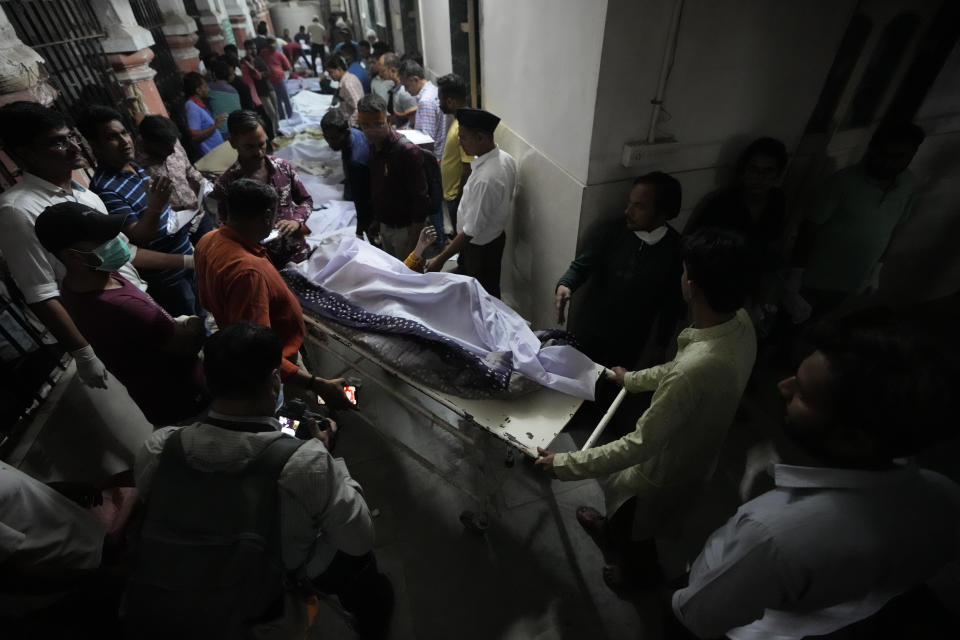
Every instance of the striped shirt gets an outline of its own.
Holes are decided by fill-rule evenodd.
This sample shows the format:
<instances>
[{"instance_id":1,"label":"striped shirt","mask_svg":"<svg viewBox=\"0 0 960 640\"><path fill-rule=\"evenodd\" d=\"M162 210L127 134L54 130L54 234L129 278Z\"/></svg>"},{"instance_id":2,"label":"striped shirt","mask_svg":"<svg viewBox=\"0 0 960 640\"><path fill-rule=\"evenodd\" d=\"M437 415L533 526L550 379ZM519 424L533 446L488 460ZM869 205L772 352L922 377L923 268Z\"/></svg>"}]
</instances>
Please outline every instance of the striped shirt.
<instances>
[{"instance_id":1,"label":"striped shirt","mask_svg":"<svg viewBox=\"0 0 960 640\"><path fill-rule=\"evenodd\" d=\"M146 189L149 177L138 164L130 162L133 172L102 167L97 168L91 182L91 190L98 194L106 206L109 213L127 215L139 220L147 208L148 200ZM193 249L189 240L189 224L172 234L168 233L168 226L172 209L166 205L160 217L157 230L148 248L163 253L193 254ZM169 283L182 277L184 273L183 269L167 269L143 274L148 281Z\"/></svg>"},{"instance_id":2,"label":"striped shirt","mask_svg":"<svg viewBox=\"0 0 960 640\"><path fill-rule=\"evenodd\" d=\"M440 108L438 93L438 88L431 81L426 81L420 91L416 96L417 104L416 117L414 129L428 135L435 141L432 151L437 158L441 159L446 137L446 128L445 117Z\"/></svg>"}]
</instances>

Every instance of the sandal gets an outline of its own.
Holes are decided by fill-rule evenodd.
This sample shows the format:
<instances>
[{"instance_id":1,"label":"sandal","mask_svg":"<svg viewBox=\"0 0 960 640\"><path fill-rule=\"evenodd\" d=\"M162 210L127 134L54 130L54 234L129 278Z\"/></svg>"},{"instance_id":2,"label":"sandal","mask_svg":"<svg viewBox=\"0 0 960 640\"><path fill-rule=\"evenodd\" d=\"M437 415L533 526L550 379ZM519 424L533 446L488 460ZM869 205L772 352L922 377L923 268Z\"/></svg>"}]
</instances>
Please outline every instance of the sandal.
<instances>
[{"instance_id":1,"label":"sandal","mask_svg":"<svg viewBox=\"0 0 960 640\"><path fill-rule=\"evenodd\" d=\"M602 538L606 537L607 529L607 518L599 513L597 510L590 506L582 505L576 509L576 519L583 529L593 538Z\"/></svg>"},{"instance_id":2,"label":"sandal","mask_svg":"<svg viewBox=\"0 0 960 640\"><path fill-rule=\"evenodd\" d=\"M620 566L616 564L608 564L603 567L602 574L603 580L607 587L615 593L619 595L626 595L636 590L636 586L624 572Z\"/></svg>"}]
</instances>

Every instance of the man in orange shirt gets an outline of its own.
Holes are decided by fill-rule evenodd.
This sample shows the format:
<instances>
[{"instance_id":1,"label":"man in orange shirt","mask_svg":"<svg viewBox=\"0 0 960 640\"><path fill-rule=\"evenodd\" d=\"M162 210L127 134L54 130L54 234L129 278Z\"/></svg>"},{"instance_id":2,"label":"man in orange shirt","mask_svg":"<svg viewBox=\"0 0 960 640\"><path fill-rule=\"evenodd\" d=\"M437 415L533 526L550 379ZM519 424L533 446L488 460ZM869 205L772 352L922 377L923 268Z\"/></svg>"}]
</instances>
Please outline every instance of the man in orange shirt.
<instances>
[{"instance_id":1,"label":"man in orange shirt","mask_svg":"<svg viewBox=\"0 0 960 640\"><path fill-rule=\"evenodd\" d=\"M261 241L273 231L278 197L273 187L251 179L241 179L232 183L228 190L229 217L221 228L205 235L197 245L195 260L199 294L204 307L212 313L219 327L243 320L272 328L281 340L284 359L281 366L281 377L285 385L316 393L332 408L352 408L343 390L343 379L327 380L312 375L296 363L305 332L302 310L299 302L269 259Z\"/></svg>"}]
</instances>

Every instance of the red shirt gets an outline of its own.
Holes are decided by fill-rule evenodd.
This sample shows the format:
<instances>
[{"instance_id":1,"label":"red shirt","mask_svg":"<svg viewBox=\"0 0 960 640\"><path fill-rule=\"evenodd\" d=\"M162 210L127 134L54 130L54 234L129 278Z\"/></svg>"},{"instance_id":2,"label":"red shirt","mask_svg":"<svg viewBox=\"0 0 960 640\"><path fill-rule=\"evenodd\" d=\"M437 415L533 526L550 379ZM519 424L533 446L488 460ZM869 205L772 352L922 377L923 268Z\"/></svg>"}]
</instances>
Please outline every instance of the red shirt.
<instances>
[{"instance_id":1,"label":"red shirt","mask_svg":"<svg viewBox=\"0 0 960 640\"><path fill-rule=\"evenodd\" d=\"M302 309L298 300L270 261L263 246L252 244L227 226L204 235L195 248L195 272L201 304L211 312L220 328L240 320L271 327L281 340L284 358L281 364L281 377L285 380L298 371L298 366L289 359L295 357L304 339L305 329Z\"/></svg>"},{"instance_id":2,"label":"red shirt","mask_svg":"<svg viewBox=\"0 0 960 640\"><path fill-rule=\"evenodd\" d=\"M378 150L371 144L368 165L369 169L371 200L375 217L377 221L389 227L397 228L424 222L429 212L429 195L421 150L393 130L382 149Z\"/></svg>"},{"instance_id":3,"label":"red shirt","mask_svg":"<svg viewBox=\"0 0 960 640\"><path fill-rule=\"evenodd\" d=\"M263 49L259 54L267 64L270 71L270 81L275 84L279 83L284 81L284 71L291 68L290 63L285 55L279 51L272 51L269 49Z\"/></svg>"},{"instance_id":4,"label":"red shirt","mask_svg":"<svg viewBox=\"0 0 960 640\"><path fill-rule=\"evenodd\" d=\"M202 364L197 355L181 356L169 353L164 347L174 333L175 320L149 296L116 273L112 276L122 286L114 289L78 293L62 287L60 293L61 301L75 323L107 368L124 386L150 422L156 425L171 425L194 416L204 408L206 401Z\"/></svg>"}]
</instances>

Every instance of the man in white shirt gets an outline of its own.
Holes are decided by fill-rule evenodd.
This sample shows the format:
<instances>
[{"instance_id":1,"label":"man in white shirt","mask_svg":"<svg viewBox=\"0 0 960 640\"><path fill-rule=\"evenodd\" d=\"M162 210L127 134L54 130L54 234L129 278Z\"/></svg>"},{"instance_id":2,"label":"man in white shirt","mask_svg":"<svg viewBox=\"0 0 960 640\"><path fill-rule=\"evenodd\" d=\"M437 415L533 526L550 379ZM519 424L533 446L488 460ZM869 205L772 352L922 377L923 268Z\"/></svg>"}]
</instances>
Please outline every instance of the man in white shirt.
<instances>
[{"instance_id":1,"label":"man in white shirt","mask_svg":"<svg viewBox=\"0 0 960 640\"><path fill-rule=\"evenodd\" d=\"M283 400L280 373L282 351L279 337L268 327L246 323L230 324L209 338L204 348L204 372L213 401L207 418L191 426L162 428L147 440L135 464L136 485L147 506L142 549L170 553L164 541L211 537L218 521L237 514L206 518L207 506L246 504L254 499L222 494L223 485L240 492L244 474L253 474L265 451L279 440L286 438L275 415ZM308 430L306 442L291 454L278 475L279 553L288 574L306 577L319 592L337 595L345 609L356 615L358 631L363 638L380 637L387 627L393 603L393 592L388 578L378 571L373 553L374 531L372 519L358 483L352 479L342 459L334 459L329 452L330 435L305 418L297 431ZM179 478L193 478L196 471L204 472L202 484L194 484L196 495L182 495L182 504L175 501ZM168 578L150 571L148 563L134 570L138 581L148 585ZM171 468L167 451L177 433L183 460ZM190 567L184 567L180 575L190 577Z\"/></svg>"},{"instance_id":2,"label":"man in white shirt","mask_svg":"<svg viewBox=\"0 0 960 640\"><path fill-rule=\"evenodd\" d=\"M21 181L0 196L0 249L14 279L31 309L48 328L61 345L73 355L82 381L91 387L106 387L107 370L75 325L59 300L59 285L65 274L62 264L42 247L34 232L34 222L47 206L68 201L79 202L107 215L107 209L99 197L72 180L73 171L86 166L79 137L69 129L63 116L57 111L32 102L15 102L0 108L0 143L23 171ZM159 253L130 245L132 259L118 271L142 291L147 289L136 268L193 268L192 256ZM168 183L156 186L169 189Z\"/></svg>"},{"instance_id":3,"label":"man in white shirt","mask_svg":"<svg viewBox=\"0 0 960 640\"><path fill-rule=\"evenodd\" d=\"M926 330L921 333L896 316L875 309L845 319L814 336L814 352L802 362L796 374L778 386L786 402L785 436L797 446L797 465L773 464L774 489L743 505L733 517L709 538L692 568L688 587L673 593L672 606L677 619L700 638L769 639L783 640L828 634L873 615L894 597L922 585L960 555L960 487L942 475L916 468L901 459L953 436L948 409L958 371L950 349ZM891 630L891 637L905 637Z\"/></svg>"},{"instance_id":4,"label":"man in white shirt","mask_svg":"<svg viewBox=\"0 0 960 640\"><path fill-rule=\"evenodd\" d=\"M462 108L455 113L459 124L459 142L465 154L477 157L472 163L472 171L464 186L458 212L457 235L438 256L428 263L426 271L439 271L452 255L462 252L461 273L475 277L490 295L500 298L501 261L505 243L505 229L511 213L517 185L517 166L513 157L498 147L494 141L494 132L500 121L499 117L480 109Z\"/></svg>"}]
</instances>

